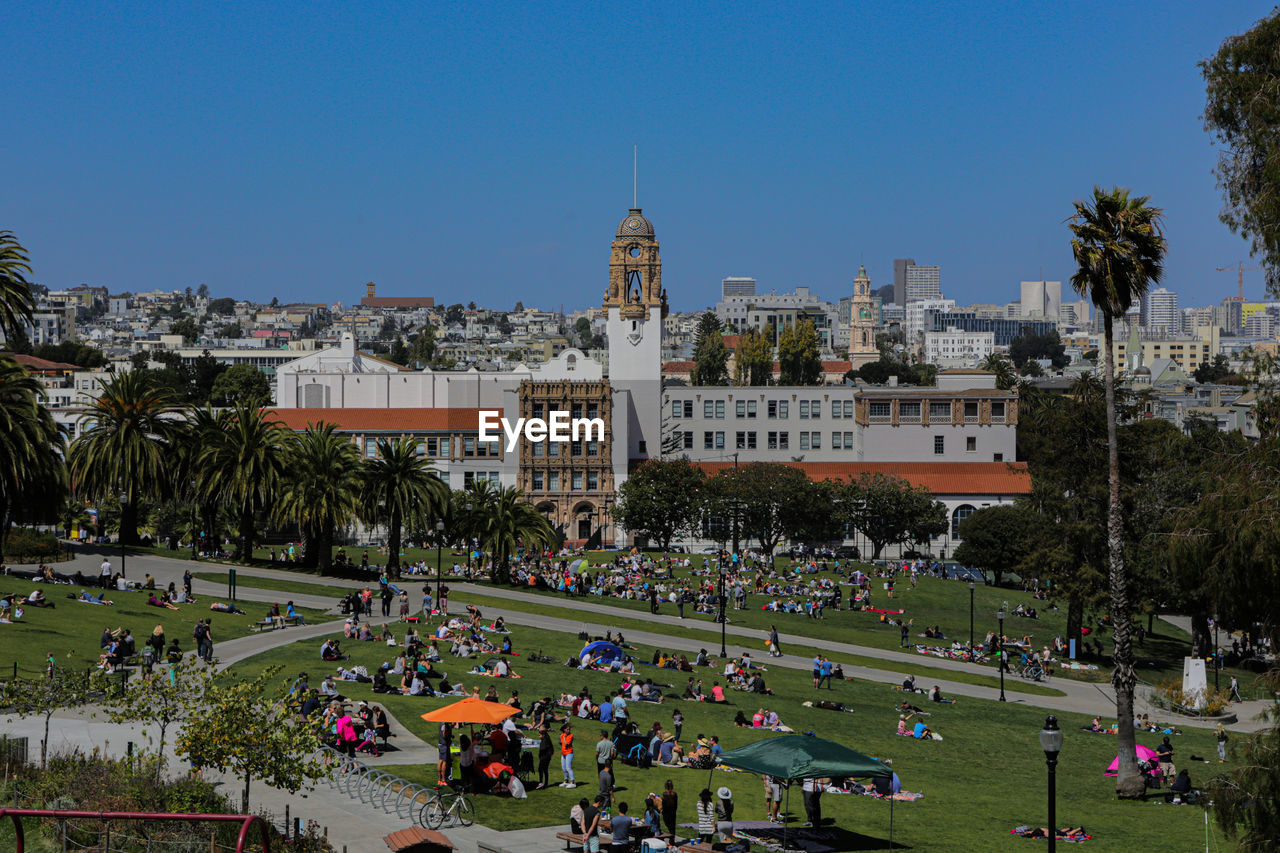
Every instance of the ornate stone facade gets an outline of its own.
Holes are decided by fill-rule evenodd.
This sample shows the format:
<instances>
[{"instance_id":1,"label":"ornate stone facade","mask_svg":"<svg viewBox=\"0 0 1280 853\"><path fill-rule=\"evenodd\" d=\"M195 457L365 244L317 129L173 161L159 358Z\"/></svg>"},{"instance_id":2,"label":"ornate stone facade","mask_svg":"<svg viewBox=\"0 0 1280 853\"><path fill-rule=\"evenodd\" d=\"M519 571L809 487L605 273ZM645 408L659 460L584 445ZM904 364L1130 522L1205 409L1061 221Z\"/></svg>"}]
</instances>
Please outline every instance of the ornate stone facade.
<instances>
[{"instance_id":1,"label":"ornate stone facade","mask_svg":"<svg viewBox=\"0 0 1280 853\"><path fill-rule=\"evenodd\" d=\"M568 541L589 541L593 544L610 543L614 538L611 516L614 497L612 392L608 381L597 381L526 381L521 383L518 393L519 417L546 418L551 411L568 411L572 418L600 418L604 423L603 439L589 442L584 440L562 443L522 441L520 445L519 486L533 504Z\"/></svg>"},{"instance_id":2,"label":"ornate stone facade","mask_svg":"<svg viewBox=\"0 0 1280 853\"><path fill-rule=\"evenodd\" d=\"M660 305L664 319L668 310L666 294L662 287L659 247L652 224L641 212L640 208L632 208L619 225L611 249L609 287L604 295L603 308L618 308L623 319L647 319L651 308Z\"/></svg>"},{"instance_id":3,"label":"ornate stone facade","mask_svg":"<svg viewBox=\"0 0 1280 853\"><path fill-rule=\"evenodd\" d=\"M873 316L873 304L870 291L871 281L864 268L861 264L858 273L854 280L854 290L850 315L849 356L853 369L857 369L864 364L878 360L879 354L875 340L875 332L876 320Z\"/></svg>"}]
</instances>

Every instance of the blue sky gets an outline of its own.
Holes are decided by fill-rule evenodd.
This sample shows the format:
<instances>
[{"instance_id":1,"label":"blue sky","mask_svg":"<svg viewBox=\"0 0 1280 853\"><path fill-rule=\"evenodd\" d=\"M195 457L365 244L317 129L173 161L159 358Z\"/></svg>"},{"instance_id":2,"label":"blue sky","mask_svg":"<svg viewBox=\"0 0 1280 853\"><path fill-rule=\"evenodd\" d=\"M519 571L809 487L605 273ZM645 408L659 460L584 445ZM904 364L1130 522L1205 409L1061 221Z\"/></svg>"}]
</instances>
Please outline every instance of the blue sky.
<instances>
[{"instance_id":1,"label":"blue sky","mask_svg":"<svg viewBox=\"0 0 1280 853\"><path fill-rule=\"evenodd\" d=\"M754 275L764 291L806 285L830 300L849 293L860 261L878 286L891 282L894 256L941 264L944 293L962 302L1014 300L1021 279L1068 279L1072 269L1064 218L1095 183L1127 185L1165 208L1170 249L1165 280L1187 306L1234 294L1235 278L1213 269L1248 256L1246 244L1219 223L1211 140L1202 128L1203 84L1195 63L1271 10L1271 2L1201 2L1158 3L510 3L110 4L9 3L0 75L6 82L5 187L0 197L0 229L12 229L31 252L37 281L56 287L95 282L118 291L208 285L221 296L354 302L371 279L383 295L435 295L437 300L572 308L598 304L606 283L609 240L632 200L632 144L640 148L639 200L663 244L664 281L676 310L712 305L724 275ZM1246 275L1246 295L1261 296L1261 276Z\"/></svg>"}]
</instances>

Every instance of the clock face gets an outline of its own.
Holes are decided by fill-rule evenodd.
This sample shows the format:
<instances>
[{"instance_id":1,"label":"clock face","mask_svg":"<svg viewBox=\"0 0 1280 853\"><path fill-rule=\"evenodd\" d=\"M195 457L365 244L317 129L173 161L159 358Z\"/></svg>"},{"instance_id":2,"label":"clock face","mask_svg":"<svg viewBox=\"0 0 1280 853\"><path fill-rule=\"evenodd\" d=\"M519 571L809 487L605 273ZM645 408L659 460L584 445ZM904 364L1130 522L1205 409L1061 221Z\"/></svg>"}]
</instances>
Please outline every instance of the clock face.
<instances>
[{"instance_id":1,"label":"clock face","mask_svg":"<svg viewBox=\"0 0 1280 853\"><path fill-rule=\"evenodd\" d=\"M640 220L633 218L628 221L627 226L632 230L638 230L641 226Z\"/></svg>"}]
</instances>

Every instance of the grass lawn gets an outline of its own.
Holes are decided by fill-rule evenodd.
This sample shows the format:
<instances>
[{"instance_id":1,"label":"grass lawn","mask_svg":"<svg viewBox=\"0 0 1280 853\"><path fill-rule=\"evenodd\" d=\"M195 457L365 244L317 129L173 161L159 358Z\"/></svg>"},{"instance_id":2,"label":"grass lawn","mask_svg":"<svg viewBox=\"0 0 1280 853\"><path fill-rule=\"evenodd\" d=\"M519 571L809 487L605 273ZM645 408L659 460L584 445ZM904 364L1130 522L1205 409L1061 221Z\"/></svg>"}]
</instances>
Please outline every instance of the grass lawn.
<instances>
[{"instance_id":1,"label":"grass lawn","mask_svg":"<svg viewBox=\"0 0 1280 853\"><path fill-rule=\"evenodd\" d=\"M667 725L676 706L685 714L684 741L700 734L717 735L727 750L771 735L732 726L733 715L739 708L749 716L763 703L799 732L810 730L873 756L891 760L906 790L925 793L920 801L896 804L896 842L921 850L1026 850L1028 843L1008 833L1019 824L1042 825L1046 819L1044 762L1037 738L1045 716L1041 710L965 698L956 704L939 706L913 699L932 713L926 720L945 740L919 741L894 735L901 693L886 685L844 681L830 691L814 692L807 673L776 668L765 675L776 695L764 698L731 692L732 708L670 699L661 704L629 703L633 718L646 730L655 720ZM1113 783L1101 774L1115 754L1113 737L1082 732L1086 718L1067 714L1061 721L1066 737L1058 772L1058 820L1061 825L1083 825L1094 837L1090 850L1193 849L1205 836L1201 809L1115 800ZM581 721L576 724L578 790L549 787L520 802L476 797L477 820L499 830L566 823L569 808L579 797L595 793L593 749L601 724ZM516 688L524 701L587 688L598 701L621 680L607 673L570 671L556 664L533 664L517 657L514 668L523 678L500 681L464 674L468 664L450 658L442 666L453 680L484 691L494 684L503 700ZM619 764L616 775L621 798L637 807L646 793L660 791L664 780L672 778L680 795L680 822L693 822L695 795L709 782L706 772L657 767L646 771ZM862 797L826 795L822 812L841 826L871 837L870 848L884 848L888 837L888 803ZM318 659L316 639L266 651L232 668L249 676L275 664L283 667L282 678L307 670L315 682L329 667ZM373 695L368 685L346 682L341 688L353 698L385 703L402 725L432 743L435 730L418 715L454 700ZM710 787L730 786L740 820L761 819L766 812L761 780L738 773L716 771ZM1197 784L1219 766L1190 762L1190 755L1215 756L1212 731L1191 730L1173 738L1179 766L1187 766ZM565 659L581 647L573 635L539 630L535 645L528 632L517 628L512 637L518 650L536 646L555 659ZM387 647L373 643L352 643L353 662L372 669L389 658ZM802 707L804 701L817 698L844 702L854 713L841 713ZM416 765L396 767L393 772L419 781L433 778L433 768ZM641 667L642 675L682 686L687 676ZM790 805L794 820L804 820L799 797ZM1159 738L1144 734L1139 740L1154 748ZM715 674L705 670L697 675L710 684ZM561 779L556 761L552 770L553 785ZM641 647L636 655L646 659L653 650Z\"/></svg>"},{"instance_id":2,"label":"grass lawn","mask_svg":"<svg viewBox=\"0 0 1280 853\"><path fill-rule=\"evenodd\" d=\"M222 598L200 597L197 603L180 605L177 611L147 605L148 592L108 592L106 598L115 602L114 606L96 605L65 598L68 593L78 594L81 588L73 585L40 585L55 608L24 607L25 616L12 624L0 624L0 678L12 674L16 663L19 674L29 676L42 675L47 656L52 653L60 666L82 669L96 664L100 656L99 639L104 629L128 628L132 631L139 653L156 625L163 625L167 639L177 638L185 652L195 649L192 634L196 622L203 617L211 618L215 650L218 642L250 634L251 624L264 617L267 605L241 602L246 616L210 611L209 604ZM4 577L0 582L0 590L29 593L33 584ZM320 611L302 609L309 623L333 617ZM102 590L90 589L95 595Z\"/></svg>"}]
</instances>

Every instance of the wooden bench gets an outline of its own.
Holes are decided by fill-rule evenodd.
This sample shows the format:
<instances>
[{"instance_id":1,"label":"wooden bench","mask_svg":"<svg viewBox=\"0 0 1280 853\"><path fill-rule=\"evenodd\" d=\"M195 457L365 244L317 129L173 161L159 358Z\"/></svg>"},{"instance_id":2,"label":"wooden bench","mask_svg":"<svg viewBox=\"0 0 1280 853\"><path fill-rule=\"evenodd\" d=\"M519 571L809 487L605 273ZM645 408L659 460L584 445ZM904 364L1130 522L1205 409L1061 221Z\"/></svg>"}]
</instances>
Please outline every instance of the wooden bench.
<instances>
[{"instance_id":1,"label":"wooden bench","mask_svg":"<svg viewBox=\"0 0 1280 853\"><path fill-rule=\"evenodd\" d=\"M267 630L276 630L275 620L268 618L254 623L250 626L254 631L259 632ZM295 616L291 617L282 617L284 621L284 627L295 626L301 624L299 618Z\"/></svg>"},{"instance_id":2,"label":"wooden bench","mask_svg":"<svg viewBox=\"0 0 1280 853\"><path fill-rule=\"evenodd\" d=\"M565 842L565 850L570 851L576 848L581 849L585 848L585 838L583 834L578 834L566 832L556 833L556 838Z\"/></svg>"}]
</instances>

